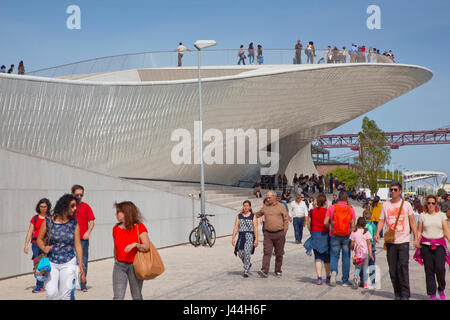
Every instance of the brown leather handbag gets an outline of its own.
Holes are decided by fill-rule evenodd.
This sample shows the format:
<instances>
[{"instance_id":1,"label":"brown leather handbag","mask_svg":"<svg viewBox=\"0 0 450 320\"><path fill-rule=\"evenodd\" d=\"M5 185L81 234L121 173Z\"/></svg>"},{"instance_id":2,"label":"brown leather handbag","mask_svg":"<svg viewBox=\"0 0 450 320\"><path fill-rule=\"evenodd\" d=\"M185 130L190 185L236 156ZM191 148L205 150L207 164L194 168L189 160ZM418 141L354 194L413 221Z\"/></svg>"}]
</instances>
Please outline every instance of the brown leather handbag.
<instances>
[{"instance_id":1,"label":"brown leather handbag","mask_svg":"<svg viewBox=\"0 0 450 320\"><path fill-rule=\"evenodd\" d=\"M157 250L154 246L150 240L150 249L145 252L141 252L138 250L136 254L133 262L136 278L142 280L148 280L153 279L162 274L165 270L164 265L160 256ZM139 233L138 224L137 225L138 243L141 244L141 241L139 237Z\"/></svg>"},{"instance_id":2,"label":"brown leather handbag","mask_svg":"<svg viewBox=\"0 0 450 320\"><path fill-rule=\"evenodd\" d=\"M395 230L397 226L399 218L400 215L403 207L404 202L403 198L399 209L395 223L393 229L388 230L384 235L384 250L387 250L387 243L393 243L395 240Z\"/></svg>"}]
</instances>

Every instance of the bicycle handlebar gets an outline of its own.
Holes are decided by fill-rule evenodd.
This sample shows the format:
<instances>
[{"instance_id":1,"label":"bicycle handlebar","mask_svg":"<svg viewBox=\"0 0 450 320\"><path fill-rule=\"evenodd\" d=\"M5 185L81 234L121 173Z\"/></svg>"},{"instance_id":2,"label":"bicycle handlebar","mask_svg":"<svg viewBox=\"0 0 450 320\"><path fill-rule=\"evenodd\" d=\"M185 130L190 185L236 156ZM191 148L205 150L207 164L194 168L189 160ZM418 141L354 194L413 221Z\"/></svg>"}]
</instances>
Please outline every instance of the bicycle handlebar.
<instances>
[{"instance_id":1,"label":"bicycle handlebar","mask_svg":"<svg viewBox=\"0 0 450 320\"><path fill-rule=\"evenodd\" d=\"M200 214L199 213L198 218L209 216L216 216L214 215L206 214L204 215Z\"/></svg>"}]
</instances>

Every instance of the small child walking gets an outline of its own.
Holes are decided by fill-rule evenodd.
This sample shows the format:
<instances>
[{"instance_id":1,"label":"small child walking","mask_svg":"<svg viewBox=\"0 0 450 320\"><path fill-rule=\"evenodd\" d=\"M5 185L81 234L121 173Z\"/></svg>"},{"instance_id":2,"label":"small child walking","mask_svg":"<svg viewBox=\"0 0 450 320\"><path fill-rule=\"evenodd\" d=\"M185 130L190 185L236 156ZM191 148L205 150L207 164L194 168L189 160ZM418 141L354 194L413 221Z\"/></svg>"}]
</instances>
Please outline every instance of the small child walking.
<instances>
[{"instance_id":1,"label":"small child walking","mask_svg":"<svg viewBox=\"0 0 450 320\"><path fill-rule=\"evenodd\" d=\"M251 206L251 202L247 200L243 202L243 207L240 213L236 217L235 221L235 225L232 237L232 245L235 246L234 254L239 257L242 261L244 265L244 272L243 277L248 277L248 273L251 267L251 256L258 244L258 223L256 217L252 211ZM239 234L238 236L237 243L235 238L237 233Z\"/></svg>"},{"instance_id":2,"label":"small child walking","mask_svg":"<svg viewBox=\"0 0 450 320\"><path fill-rule=\"evenodd\" d=\"M365 227L366 225L366 219L363 217L358 218L356 227L357 227L356 231L352 232L350 236L351 244L350 242L350 247L353 251L353 263L355 266L354 278L352 288L357 289L359 285L360 280L362 280L363 286L365 289L369 289L368 280L368 268L369 258L374 260L372 249L372 245L371 241L372 237L370 233ZM362 270L363 277L364 278L360 279L360 273Z\"/></svg>"},{"instance_id":3,"label":"small child walking","mask_svg":"<svg viewBox=\"0 0 450 320\"><path fill-rule=\"evenodd\" d=\"M365 227L371 235L372 237L371 242L373 259L371 258L370 257L368 265L369 277L369 282L368 280L369 286L374 283L370 280L375 279L375 268L371 266L375 266L376 254L376 248L374 238L376 234L376 232L377 226L371 221L372 219L372 214L370 210L364 210L363 215L366 221L366 225ZM362 278L362 272L361 270L360 278Z\"/></svg>"}]
</instances>

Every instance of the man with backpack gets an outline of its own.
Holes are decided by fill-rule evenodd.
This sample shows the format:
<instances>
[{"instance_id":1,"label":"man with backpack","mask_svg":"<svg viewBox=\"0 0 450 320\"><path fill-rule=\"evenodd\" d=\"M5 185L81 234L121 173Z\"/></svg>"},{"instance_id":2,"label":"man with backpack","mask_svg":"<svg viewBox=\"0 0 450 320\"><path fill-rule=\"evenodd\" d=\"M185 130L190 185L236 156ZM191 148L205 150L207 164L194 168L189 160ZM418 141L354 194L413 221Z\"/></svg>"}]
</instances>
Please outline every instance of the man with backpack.
<instances>
[{"instance_id":1,"label":"man with backpack","mask_svg":"<svg viewBox=\"0 0 450 320\"><path fill-rule=\"evenodd\" d=\"M342 286L349 286L350 260L350 251L349 247L350 241L349 237L351 232L354 230L356 217L354 209L348 204L348 196L346 191L340 191L338 197L338 202L328 208L324 221L324 225L330 229L330 265L331 273L330 286L336 286L336 277L338 273L338 267L340 254L342 250Z\"/></svg>"}]
</instances>

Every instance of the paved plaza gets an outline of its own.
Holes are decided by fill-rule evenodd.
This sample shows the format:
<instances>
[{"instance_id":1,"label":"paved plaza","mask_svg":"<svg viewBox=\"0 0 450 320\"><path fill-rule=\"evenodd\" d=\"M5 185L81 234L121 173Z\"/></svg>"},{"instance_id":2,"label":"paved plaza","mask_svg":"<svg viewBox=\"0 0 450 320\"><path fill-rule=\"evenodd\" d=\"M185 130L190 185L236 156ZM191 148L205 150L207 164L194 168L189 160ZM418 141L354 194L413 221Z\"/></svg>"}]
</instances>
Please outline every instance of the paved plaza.
<instances>
[{"instance_id":1,"label":"paved plaza","mask_svg":"<svg viewBox=\"0 0 450 320\"><path fill-rule=\"evenodd\" d=\"M376 262L381 270L381 288L376 290L356 289L341 286L341 275L338 274L336 288L325 285L316 285L316 277L313 256L307 256L303 245L295 244L292 223L288 232L283 263L283 274L281 278L276 278L273 272L275 257L272 257L269 276L266 280L259 277L257 271L261 268L262 254L262 235L252 258L253 265L248 279L242 277L243 268L240 259L234 255L230 236L218 238L214 247L194 247L189 244L160 249L159 251L167 269L163 275L154 280L144 282L143 297L147 300L184 300L209 299L224 300L265 300L269 299L284 300L333 300L337 299L354 300L390 300L394 298L387 265L386 254L380 243L377 247ZM113 258L89 263L88 278L88 293L76 291L76 300L109 300L113 298L112 281ZM0 300L19 300L26 299L41 300L45 299L45 293L31 293L35 282L33 276L29 274L0 281ZM412 259L414 252L411 245L410 254L410 269L411 299L418 300L428 299L425 288L425 274L422 266ZM309 237L309 233L305 227L303 242ZM125 299L131 299L128 288ZM350 277L352 279L354 269L352 265ZM446 290L447 295L450 296L450 292Z\"/></svg>"}]
</instances>

